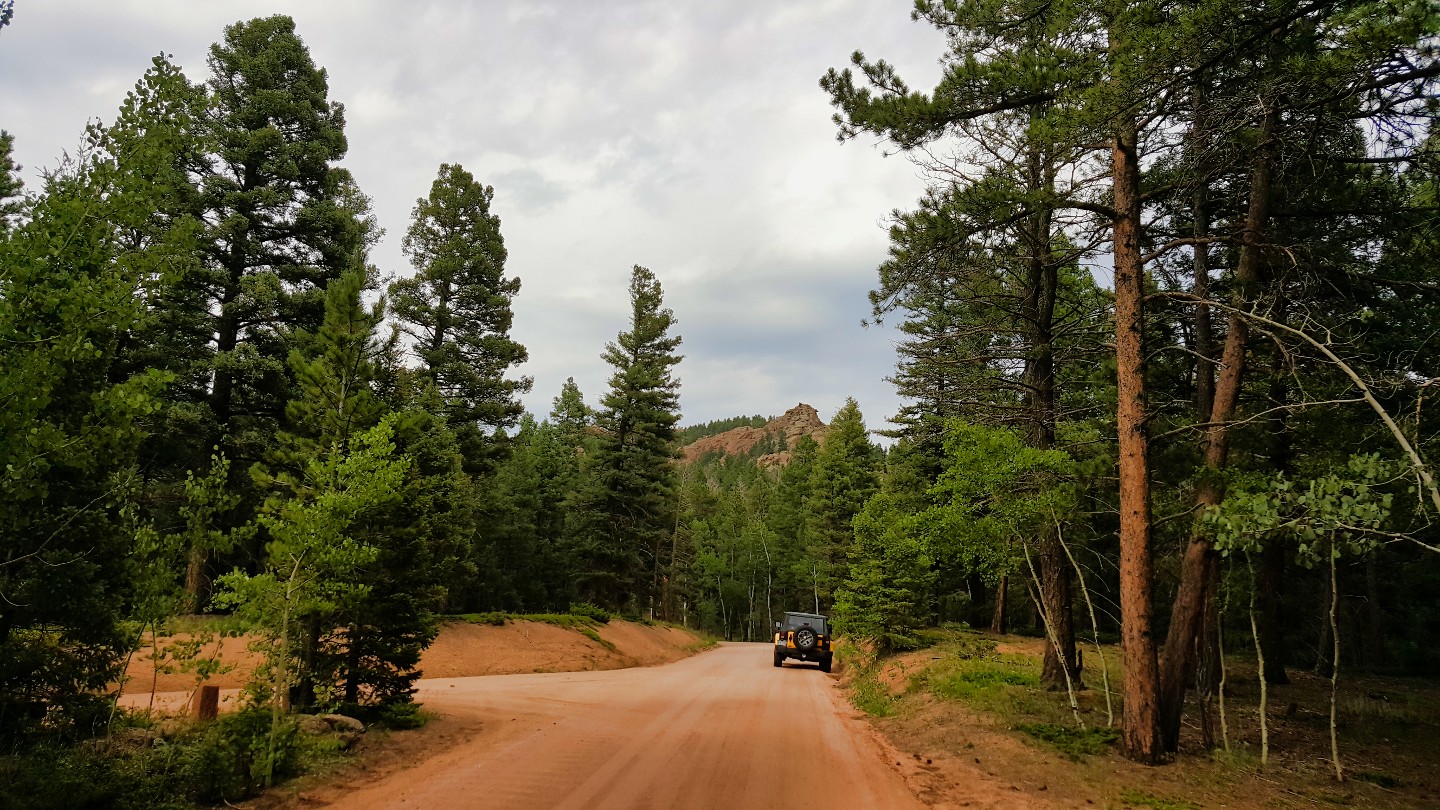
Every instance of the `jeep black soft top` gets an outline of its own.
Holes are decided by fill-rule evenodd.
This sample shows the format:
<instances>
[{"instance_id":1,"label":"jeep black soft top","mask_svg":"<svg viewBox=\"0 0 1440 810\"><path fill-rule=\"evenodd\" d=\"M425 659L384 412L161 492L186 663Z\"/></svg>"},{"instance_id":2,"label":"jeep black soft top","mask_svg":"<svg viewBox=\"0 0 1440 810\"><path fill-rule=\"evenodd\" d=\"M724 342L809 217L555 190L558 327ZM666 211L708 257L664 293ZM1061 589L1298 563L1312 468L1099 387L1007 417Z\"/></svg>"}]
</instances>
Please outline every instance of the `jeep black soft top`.
<instances>
[{"instance_id":1,"label":"jeep black soft top","mask_svg":"<svg viewBox=\"0 0 1440 810\"><path fill-rule=\"evenodd\" d=\"M782 667L787 658L817 662L822 671L829 672L833 661L832 638L827 616L820 614L793 612L786 612L782 621L775 622L774 649L774 667Z\"/></svg>"}]
</instances>

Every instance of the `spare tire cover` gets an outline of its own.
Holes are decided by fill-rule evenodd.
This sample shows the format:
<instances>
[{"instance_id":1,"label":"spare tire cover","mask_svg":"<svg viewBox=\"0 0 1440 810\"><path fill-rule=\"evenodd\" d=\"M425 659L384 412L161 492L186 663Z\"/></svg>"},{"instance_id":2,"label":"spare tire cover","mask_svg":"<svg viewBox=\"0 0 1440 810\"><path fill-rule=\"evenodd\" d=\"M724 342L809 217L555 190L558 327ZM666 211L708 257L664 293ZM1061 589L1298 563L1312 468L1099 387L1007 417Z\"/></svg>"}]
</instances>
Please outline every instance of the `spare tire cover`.
<instances>
[{"instance_id":1,"label":"spare tire cover","mask_svg":"<svg viewBox=\"0 0 1440 810\"><path fill-rule=\"evenodd\" d=\"M794 631L794 643L796 648L805 651L812 650L817 646L818 640L818 635L814 629L809 627L803 627Z\"/></svg>"}]
</instances>

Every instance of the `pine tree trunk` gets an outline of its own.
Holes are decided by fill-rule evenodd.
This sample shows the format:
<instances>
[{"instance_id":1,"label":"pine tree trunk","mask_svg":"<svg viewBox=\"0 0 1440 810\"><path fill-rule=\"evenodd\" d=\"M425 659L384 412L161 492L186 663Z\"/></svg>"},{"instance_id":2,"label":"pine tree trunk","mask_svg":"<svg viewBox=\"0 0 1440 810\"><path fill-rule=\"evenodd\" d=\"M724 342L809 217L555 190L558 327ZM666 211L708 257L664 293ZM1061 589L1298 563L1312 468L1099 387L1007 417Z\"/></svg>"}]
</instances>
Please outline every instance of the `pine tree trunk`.
<instances>
[{"instance_id":1,"label":"pine tree trunk","mask_svg":"<svg viewBox=\"0 0 1440 810\"><path fill-rule=\"evenodd\" d=\"M1119 452L1120 566L1120 601L1124 666L1122 740L1126 757L1145 764L1158 764L1164 757L1159 734L1158 699L1158 666L1153 628L1153 552L1151 543L1148 441L1146 426L1144 352L1144 272L1140 244L1141 215L1138 158L1138 130L1134 118L1126 117L1119 120L1112 150L1113 197L1116 214L1113 227L1117 378L1117 424Z\"/></svg>"},{"instance_id":2,"label":"pine tree trunk","mask_svg":"<svg viewBox=\"0 0 1440 810\"><path fill-rule=\"evenodd\" d=\"M1178 745L1185 690L1192 677L1195 642L1204 609L1208 571L1215 562L1209 536L1197 524L1191 535L1182 559L1181 578L1171 612L1171 622L1164 647L1160 683L1160 720L1165 751L1174 752ZM1222 474L1227 462L1230 436L1229 427L1237 406L1243 379L1249 323L1237 313L1228 318L1228 327L1207 435L1203 471L1196 493L1196 514L1218 505L1225 495ZM1245 236L1236 270L1238 285L1232 296L1234 304L1241 306L1260 278L1263 235L1268 225L1273 165L1271 146L1279 120L1279 110L1272 106L1266 113L1260 131L1260 147L1251 176L1250 197L1246 218Z\"/></svg>"},{"instance_id":3,"label":"pine tree trunk","mask_svg":"<svg viewBox=\"0 0 1440 810\"><path fill-rule=\"evenodd\" d=\"M1002 575L995 591L994 607L990 629L992 633L1003 634L1007 632L1007 611L1008 575Z\"/></svg>"},{"instance_id":4,"label":"pine tree trunk","mask_svg":"<svg viewBox=\"0 0 1440 810\"><path fill-rule=\"evenodd\" d=\"M185 581L185 588L187 611L192 614L202 613L209 598L210 581L206 571L208 552L197 544L191 548L188 553Z\"/></svg>"},{"instance_id":5,"label":"pine tree trunk","mask_svg":"<svg viewBox=\"0 0 1440 810\"><path fill-rule=\"evenodd\" d=\"M344 691L344 702L352 704L359 703L360 671L362 652L362 647L358 625L353 625L348 629L347 636L348 649L347 654L347 667Z\"/></svg>"},{"instance_id":6,"label":"pine tree trunk","mask_svg":"<svg viewBox=\"0 0 1440 810\"><path fill-rule=\"evenodd\" d=\"M1213 714L1217 694L1223 686L1223 650L1220 644L1220 568L1217 561L1211 567L1206 586L1205 608L1200 631L1196 640L1196 669L1195 686L1197 693L1203 744L1207 750L1217 748L1217 734L1216 719Z\"/></svg>"},{"instance_id":7,"label":"pine tree trunk","mask_svg":"<svg viewBox=\"0 0 1440 810\"><path fill-rule=\"evenodd\" d=\"M1054 636L1054 643L1045 645L1041 681L1046 688L1053 691L1069 688L1083 689L1075 640L1073 616L1073 597L1069 575L1070 567L1057 536L1051 531L1047 531L1043 539L1040 557L1040 576L1045 613L1052 618L1052 625L1049 629ZM1063 667L1057 648L1064 653ZM1063 568L1057 566L1056 559L1065 563Z\"/></svg>"},{"instance_id":8,"label":"pine tree trunk","mask_svg":"<svg viewBox=\"0 0 1440 810\"><path fill-rule=\"evenodd\" d=\"M1286 581L1286 562L1287 550L1284 544L1277 538L1266 544L1261 550L1260 571L1260 584L1257 596L1259 627L1262 643L1266 652L1264 678L1270 685L1283 685L1291 683L1285 670L1288 659L1284 628L1285 622L1283 599Z\"/></svg>"}]
</instances>

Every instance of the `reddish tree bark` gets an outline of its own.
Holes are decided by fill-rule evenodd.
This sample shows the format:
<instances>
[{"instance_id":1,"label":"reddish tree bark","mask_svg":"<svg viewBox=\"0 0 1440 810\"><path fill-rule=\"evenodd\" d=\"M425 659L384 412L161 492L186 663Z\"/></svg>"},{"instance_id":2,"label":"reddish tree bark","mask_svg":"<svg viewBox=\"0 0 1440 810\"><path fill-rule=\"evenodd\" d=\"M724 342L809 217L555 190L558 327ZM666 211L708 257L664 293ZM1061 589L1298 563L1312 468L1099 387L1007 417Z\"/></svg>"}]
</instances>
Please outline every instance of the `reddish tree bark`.
<instances>
[{"instance_id":1,"label":"reddish tree bark","mask_svg":"<svg viewBox=\"0 0 1440 810\"><path fill-rule=\"evenodd\" d=\"M1127 758L1146 764L1158 764L1164 755L1159 734L1158 697L1158 668L1153 630L1153 554L1151 543L1148 443L1145 424L1144 317L1144 274L1140 242L1141 213L1139 189L1138 130L1133 116L1119 120L1112 148L1112 175L1115 216L1113 224L1117 376L1117 423L1119 454L1120 544L1120 599L1124 671L1123 686L1122 744Z\"/></svg>"}]
</instances>

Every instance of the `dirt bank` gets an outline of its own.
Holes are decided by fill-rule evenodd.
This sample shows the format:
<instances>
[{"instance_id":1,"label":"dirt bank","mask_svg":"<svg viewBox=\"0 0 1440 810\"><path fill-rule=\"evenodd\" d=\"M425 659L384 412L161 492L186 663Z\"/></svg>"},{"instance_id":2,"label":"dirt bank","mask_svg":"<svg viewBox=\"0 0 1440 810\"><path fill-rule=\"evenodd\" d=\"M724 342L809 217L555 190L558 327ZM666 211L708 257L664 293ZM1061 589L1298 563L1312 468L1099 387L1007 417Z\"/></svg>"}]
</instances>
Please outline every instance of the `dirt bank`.
<instances>
[{"instance_id":1,"label":"dirt bank","mask_svg":"<svg viewBox=\"0 0 1440 810\"><path fill-rule=\"evenodd\" d=\"M614 620L595 629L605 644L574 630L534 621L512 620L501 626L448 621L420 661L422 678L451 678L478 675L604 670L653 665L686 658L700 646L698 636L677 628ZM126 694L181 692L192 690L197 682L194 673L156 671L152 650L148 645L131 660L124 689ZM220 658L230 669L205 681L226 690L243 687L261 658L246 648L252 639L242 636L213 640L205 648L204 655L213 656L218 646ZM188 634L176 637L161 637L159 647L193 637Z\"/></svg>"}]
</instances>

